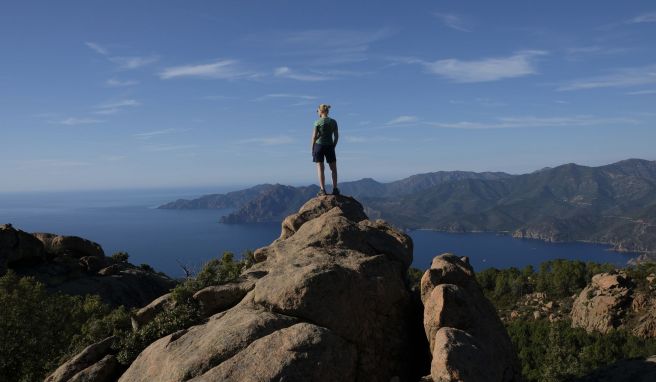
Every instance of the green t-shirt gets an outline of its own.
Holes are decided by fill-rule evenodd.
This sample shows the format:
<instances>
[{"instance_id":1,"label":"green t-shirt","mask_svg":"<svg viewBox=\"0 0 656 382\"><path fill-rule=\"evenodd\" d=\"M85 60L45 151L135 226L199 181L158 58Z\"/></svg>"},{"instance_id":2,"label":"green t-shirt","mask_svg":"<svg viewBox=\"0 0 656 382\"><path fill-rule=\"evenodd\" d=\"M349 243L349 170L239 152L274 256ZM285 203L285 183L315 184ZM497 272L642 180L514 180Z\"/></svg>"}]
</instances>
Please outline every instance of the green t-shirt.
<instances>
[{"instance_id":1,"label":"green t-shirt","mask_svg":"<svg viewBox=\"0 0 656 382\"><path fill-rule=\"evenodd\" d=\"M333 145L333 133L338 130L337 123L334 119L327 117L317 119L319 120L315 121L314 126L318 132L317 138L315 141L316 144L327 145Z\"/></svg>"}]
</instances>

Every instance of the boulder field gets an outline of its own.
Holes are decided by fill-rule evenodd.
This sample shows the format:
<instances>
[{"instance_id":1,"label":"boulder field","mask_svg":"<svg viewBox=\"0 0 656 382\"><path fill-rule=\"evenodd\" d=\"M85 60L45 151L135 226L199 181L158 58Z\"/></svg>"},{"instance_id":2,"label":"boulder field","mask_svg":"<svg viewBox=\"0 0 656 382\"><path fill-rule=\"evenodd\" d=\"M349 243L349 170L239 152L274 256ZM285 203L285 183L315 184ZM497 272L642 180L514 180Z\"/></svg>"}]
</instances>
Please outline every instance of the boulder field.
<instances>
[{"instance_id":1,"label":"boulder field","mask_svg":"<svg viewBox=\"0 0 656 382\"><path fill-rule=\"evenodd\" d=\"M111 350L101 344L93 345L60 367L47 381L52 382L84 380L86 375L109 375L95 380L128 382L147 381L385 381L517 381L521 379L517 359L507 334L490 302L485 299L467 260L448 254L437 257L422 279L420 297L408 286L407 271L412 261L413 244L410 237L381 220L368 220L361 203L350 197L321 196L311 199L296 213L284 219L280 238L255 252L256 264L244 271L238 281L199 291L194 297L200 302L207 319L202 323L161 338L148 346L127 368L116 367ZM167 309L167 297L162 297L141 312L141 320L147 320L154 310ZM432 358L423 359L421 354L432 354Z\"/></svg>"}]
</instances>

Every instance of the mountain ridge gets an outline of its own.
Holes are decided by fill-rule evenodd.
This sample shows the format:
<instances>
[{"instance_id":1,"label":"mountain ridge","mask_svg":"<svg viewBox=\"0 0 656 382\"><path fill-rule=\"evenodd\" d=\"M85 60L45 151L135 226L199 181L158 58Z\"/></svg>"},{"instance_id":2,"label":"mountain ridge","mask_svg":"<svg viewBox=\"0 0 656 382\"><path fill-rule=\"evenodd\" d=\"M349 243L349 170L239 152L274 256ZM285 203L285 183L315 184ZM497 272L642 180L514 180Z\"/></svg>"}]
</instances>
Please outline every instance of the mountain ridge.
<instances>
[{"instance_id":1,"label":"mountain ridge","mask_svg":"<svg viewBox=\"0 0 656 382\"><path fill-rule=\"evenodd\" d=\"M632 158L601 166L585 166L569 163L524 174L514 175L501 172L487 172L479 173L459 171L418 174L393 182L381 183L369 178L341 184L342 193L360 198L370 216L384 219L399 227L407 229L428 229L451 232L489 231L507 233L519 238L531 238L555 242L586 241L610 244L615 250L656 253L656 161ZM225 223L273 222L282 220L286 213L298 208L319 187L315 186L297 187L274 185L268 188L261 185L244 191L242 200L251 199L236 207L232 213L222 218ZM168 204L160 208L172 208Z\"/></svg>"}]
</instances>

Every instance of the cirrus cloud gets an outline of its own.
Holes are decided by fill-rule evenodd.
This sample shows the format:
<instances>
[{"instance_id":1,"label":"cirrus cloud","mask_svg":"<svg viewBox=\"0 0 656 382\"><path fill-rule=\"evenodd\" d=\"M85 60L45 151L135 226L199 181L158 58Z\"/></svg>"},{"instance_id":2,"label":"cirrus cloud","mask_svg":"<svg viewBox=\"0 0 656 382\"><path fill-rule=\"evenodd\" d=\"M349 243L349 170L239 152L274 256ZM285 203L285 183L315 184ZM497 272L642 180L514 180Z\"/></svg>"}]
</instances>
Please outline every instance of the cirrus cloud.
<instances>
[{"instance_id":1,"label":"cirrus cloud","mask_svg":"<svg viewBox=\"0 0 656 382\"><path fill-rule=\"evenodd\" d=\"M445 59L432 62L418 61L426 68L429 73L435 74L448 79L454 82L465 83L488 82L511 78L521 77L537 73L536 61L539 56L547 55L547 51L537 50L524 50L507 57L497 57L475 60Z\"/></svg>"},{"instance_id":2,"label":"cirrus cloud","mask_svg":"<svg viewBox=\"0 0 656 382\"><path fill-rule=\"evenodd\" d=\"M399 125L413 123L418 121L418 118L415 116L406 115L402 115L387 122L386 125Z\"/></svg>"},{"instance_id":3,"label":"cirrus cloud","mask_svg":"<svg viewBox=\"0 0 656 382\"><path fill-rule=\"evenodd\" d=\"M556 89L562 91L567 91L591 89L615 87L625 87L647 85L656 83L656 64L646 66L616 69L605 74L597 76L578 79L567 82Z\"/></svg>"},{"instance_id":4,"label":"cirrus cloud","mask_svg":"<svg viewBox=\"0 0 656 382\"><path fill-rule=\"evenodd\" d=\"M216 79L237 79L258 76L253 72L242 68L237 60L227 59L222 59L207 64L189 65L185 65L166 68L159 74L160 78L167 79L182 77L190 77Z\"/></svg>"}]
</instances>

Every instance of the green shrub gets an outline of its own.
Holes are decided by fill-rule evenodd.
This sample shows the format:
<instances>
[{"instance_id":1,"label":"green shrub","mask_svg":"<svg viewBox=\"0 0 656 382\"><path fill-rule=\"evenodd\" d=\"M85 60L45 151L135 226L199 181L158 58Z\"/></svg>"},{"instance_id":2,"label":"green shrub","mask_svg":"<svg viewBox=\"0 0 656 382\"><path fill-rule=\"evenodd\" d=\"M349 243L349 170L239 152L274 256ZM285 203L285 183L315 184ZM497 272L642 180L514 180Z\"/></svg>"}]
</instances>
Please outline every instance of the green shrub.
<instances>
[{"instance_id":1,"label":"green shrub","mask_svg":"<svg viewBox=\"0 0 656 382\"><path fill-rule=\"evenodd\" d=\"M195 278L190 278L177 285L172 292L174 300L179 303L188 303L195 292L208 286L224 284L236 280L243 270L247 269L254 264L254 259L253 252L247 250L240 261L236 261L233 252L224 252L221 258L213 259L207 262L198 273Z\"/></svg>"},{"instance_id":2,"label":"green shrub","mask_svg":"<svg viewBox=\"0 0 656 382\"><path fill-rule=\"evenodd\" d=\"M129 311L122 307L113 310L102 302L98 296L72 296L48 293L42 284L31 278L19 277L11 271L0 278L0 357L0 381L24 382L41 380L63 362L89 345L112 335L119 337L113 346L117 352L117 357L122 364L127 365L146 347L155 340L200 322L201 318L198 306L192 298L193 292L210 285L219 285L236 279L243 270L254 264L253 251L245 252L241 260L236 261L232 253L226 251L221 258L208 261L196 277L178 285L173 292L178 304L171 310L162 312L152 321L136 331L132 331ZM125 252L118 252L111 256L113 263L126 263L130 256ZM143 264L139 268L149 271L154 271L149 265Z\"/></svg>"},{"instance_id":3,"label":"green shrub","mask_svg":"<svg viewBox=\"0 0 656 382\"><path fill-rule=\"evenodd\" d=\"M551 323L546 320L528 321L517 320L509 323L507 329L513 343L516 347L522 368L522 372L526 380L543 382L552 381L564 381L585 375L596 369L624 359L636 357L645 357L656 353L656 339L643 340L624 331L612 331L608 334L592 333L587 333L584 329L571 327L571 321L560 321Z\"/></svg>"},{"instance_id":4,"label":"green shrub","mask_svg":"<svg viewBox=\"0 0 656 382\"><path fill-rule=\"evenodd\" d=\"M594 274L605 272L615 269L614 265L558 259L542 263L537 273L531 265L520 270L513 267L502 270L490 268L476 274L477 279L487 298L491 300L498 309L503 309L511 307L524 295L535 292L544 292L551 299L560 299L580 292L590 281Z\"/></svg>"},{"instance_id":5,"label":"green shrub","mask_svg":"<svg viewBox=\"0 0 656 382\"><path fill-rule=\"evenodd\" d=\"M127 252L119 251L121 252L117 252L112 255L111 258L114 263L127 263L129 258L129 254Z\"/></svg>"},{"instance_id":6,"label":"green shrub","mask_svg":"<svg viewBox=\"0 0 656 382\"><path fill-rule=\"evenodd\" d=\"M200 322L201 318L199 306L192 297L195 292L208 286L225 284L238 278L242 271L254 264L253 253L249 251L244 254L241 260L236 261L233 253L225 251L221 258L209 260L202 268L195 278L190 278L179 284L171 292L176 305L173 309L162 312L152 321L135 332L124 332L119 341L117 346L119 362L125 365L129 365L143 349L158 339Z\"/></svg>"},{"instance_id":7,"label":"green shrub","mask_svg":"<svg viewBox=\"0 0 656 382\"><path fill-rule=\"evenodd\" d=\"M179 304L174 308L170 310L166 310L156 316L154 320L145 325L136 331L125 331L120 334L119 339L115 348L117 351L117 360L124 365L130 365L135 358L148 346L155 341L163 337L178 331L189 327L200 322L201 318L198 306L192 303L186 303L184 304Z\"/></svg>"},{"instance_id":8,"label":"green shrub","mask_svg":"<svg viewBox=\"0 0 656 382\"><path fill-rule=\"evenodd\" d=\"M0 381L31 381L42 380L47 373L59 365L64 358L87 345L112 333L121 313L115 313L96 296L79 297L48 293L42 284L32 278L19 277L11 271L0 278L0 344ZM127 317L124 313L123 320Z\"/></svg>"}]
</instances>

